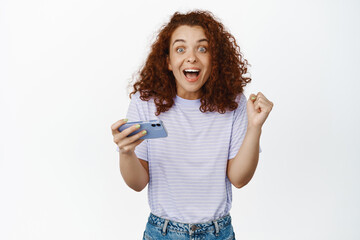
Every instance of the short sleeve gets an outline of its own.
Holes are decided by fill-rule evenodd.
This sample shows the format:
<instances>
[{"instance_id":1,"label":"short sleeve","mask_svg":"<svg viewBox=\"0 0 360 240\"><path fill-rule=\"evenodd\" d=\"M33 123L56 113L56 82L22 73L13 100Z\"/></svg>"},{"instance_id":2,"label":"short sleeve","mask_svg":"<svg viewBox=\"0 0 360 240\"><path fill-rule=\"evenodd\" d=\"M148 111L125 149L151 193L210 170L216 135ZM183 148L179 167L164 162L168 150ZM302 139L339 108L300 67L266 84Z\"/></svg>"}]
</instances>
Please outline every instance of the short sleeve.
<instances>
[{"instance_id":1,"label":"short sleeve","mask_svg":"<svg viewBox=\"0 0 360 240\"><path fill-rule=\"evenodd\" d=\"M245 96L242 92L238 98L238 109L234 110L232 130L231 135L229 151L229 155L228 159L231 159L235 157L239 150L241 146L246 134L248 121L247 112L247 101ZM262 151L260 145L259 148L259 153L263 152Z\"/></svg>"},{"instance_id":2,"label":"short sleeve","mask_svg":"<svg viewBox=\"0 0 360 240\"><path fill-rule=\"evenodd\" d=\"M139 97L140 96L139 92L135 92L137 93L133 94L129 105L126 117L128 120L128 122L140 121L144 121L148 120L145 113L147 104L147 102L144 103ZM135 152L136 156L141 159L147 161L148 157L147 150L148 140L144 140L142 143L137 146L136 145ZM119 152L119 148L117 148L118 153Z\"/></svg>"}]
</instances>

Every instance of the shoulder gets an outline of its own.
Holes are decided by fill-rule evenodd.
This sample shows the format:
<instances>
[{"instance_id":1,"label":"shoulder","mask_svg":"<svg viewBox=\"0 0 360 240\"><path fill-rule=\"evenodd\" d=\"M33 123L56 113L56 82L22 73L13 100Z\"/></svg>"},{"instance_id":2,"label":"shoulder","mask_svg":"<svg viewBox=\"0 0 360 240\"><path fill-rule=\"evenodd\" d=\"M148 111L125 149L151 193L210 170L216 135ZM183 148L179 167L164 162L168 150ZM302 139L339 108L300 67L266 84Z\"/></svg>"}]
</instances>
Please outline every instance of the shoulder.
<instances>
[{"instance_id":1,"label":"shoulder","mask_svg":"<svg viewBox=\"0 0 360 240\"><path fill-rule=\"evenodd\" d=\"M238 106L236 110L241 110L245 107L246 109L246 105L247 101L245 94L244 96L244 93L239 93L236 97L235 101L236 101L237 104L238 102Z\"/></svg>"},{"instance_id":2,"label":"shoulder","mask_svg":"<svg viewBox=\"0 0 360 240\"><path fill-rule=\"evenodd\" d=\"M137 101L141 100L140 97L140 93L138 90L137 92L131 95L131 100L133 101Z\"/></svg>"},{"instance_id":3,"label":"shoulder","mask_svg":"<svg viewBox=\"0 0 360 240\"><path fill-rule=\"evenodd\" d=\"M145 104L146 106L148 102L152 100L152 98L151 98L148 100L142 100L141 97L140 91L137 91L137 92L131 95L131 101L136 102L136 103L142 105L140 104Z\"/></svg>"},{"instance_id":4,"label":"shoulder","mask_svg":"<svg viewBox=\"0 0 360 240\"><path fill-rule=\"evenodd\" d=\"M154 112L156 109L153 98L148 99L150 100L142 99L141 100L141 95L139 91L137 91L137 92L131 95L131 105L136 108L138 109L138 111L142 112L146 115L151 112ZM147 117L146 118L147 120Z\"/></svg>"}]
</instances>

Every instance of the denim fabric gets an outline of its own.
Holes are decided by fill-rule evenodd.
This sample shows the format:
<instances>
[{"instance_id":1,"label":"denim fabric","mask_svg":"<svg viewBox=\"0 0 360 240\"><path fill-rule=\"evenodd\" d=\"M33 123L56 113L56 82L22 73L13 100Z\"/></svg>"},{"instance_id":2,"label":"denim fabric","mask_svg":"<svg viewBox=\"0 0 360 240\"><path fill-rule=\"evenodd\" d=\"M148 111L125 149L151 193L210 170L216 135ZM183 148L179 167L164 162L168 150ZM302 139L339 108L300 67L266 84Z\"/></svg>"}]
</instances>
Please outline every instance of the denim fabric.
<instances>
[{"instance_id":1,"label":"denim fabric","mask_svg":"<svg viewBox=\"0 0 360 240\"><path fill-rule=\"evenodd\" d=\"M147 222L146 229L143 235L143 240L207 240L235 240L235 234L231 222L231 217L228 215L217 220L204 223L190 224L185 223L181 223L170 221L164 219L156 216L151 213L149 217Z\"/></svg>"}]
</instances>

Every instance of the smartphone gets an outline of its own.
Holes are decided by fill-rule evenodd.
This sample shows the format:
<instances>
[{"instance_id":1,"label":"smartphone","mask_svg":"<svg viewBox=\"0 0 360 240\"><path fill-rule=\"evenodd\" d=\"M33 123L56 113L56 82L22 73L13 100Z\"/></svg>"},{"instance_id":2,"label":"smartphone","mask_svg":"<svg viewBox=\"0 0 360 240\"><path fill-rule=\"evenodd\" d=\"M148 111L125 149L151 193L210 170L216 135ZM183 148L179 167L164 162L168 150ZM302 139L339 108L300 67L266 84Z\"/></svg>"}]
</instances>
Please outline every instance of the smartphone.
<instances>
[{"instance_id":1,"label":"smartphone","mask_svg":"<svg viewBox=\"0 0 360 240\"><path fill-rule=\"evenodd\" d=\"M141 121L133 122L129 122L123 125L118 129L120 132L129 127L134 125L135 124L140 124L140 128L137 130L129 134L128 137L133 136L133 135L138 133L141 131L146 130L147 134L141 137L140 139L146 139L163 138L168 136L167 131L162 121L158 119L158 120Z\"/></svg>"}]
</instances>

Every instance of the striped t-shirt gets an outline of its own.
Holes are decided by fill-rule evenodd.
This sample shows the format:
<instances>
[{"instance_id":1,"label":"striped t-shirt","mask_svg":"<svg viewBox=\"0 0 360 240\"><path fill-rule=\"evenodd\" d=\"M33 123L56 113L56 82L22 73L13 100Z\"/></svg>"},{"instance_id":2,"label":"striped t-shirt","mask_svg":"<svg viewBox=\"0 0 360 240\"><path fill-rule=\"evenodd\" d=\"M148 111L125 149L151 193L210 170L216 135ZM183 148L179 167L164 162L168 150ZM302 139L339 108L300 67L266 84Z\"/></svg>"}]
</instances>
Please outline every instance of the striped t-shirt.
<instances>
[{"instance_id":1,"label":"striped t-shirt","mask_svg":"<svg viewBox=\"0 0 360 240\"><path fill-rule=\"evenodd\" d=\"M210 221L224 216L229 213L232 202L232 186L226 174L227 160L235 157L245 136L247 126L246 97L241 93L236 100L239 104L236 110L222 114L215 112L202 113L199 109L201 104L200 99L194 100L189 100L176 96L175 103L168 111L155 116L156 108L153 99L142 101L139 97L140 95L138 91L132 96L127 115L129 122L134 121L161 119L168 133L168 137L164 138L144 140L141 144L136 147L135 152L138 158L148 161L150 178L148 186L148 199L151 211L154 215L174 221L185 223L198 223Z\"/></svg>"}]
</instances>

